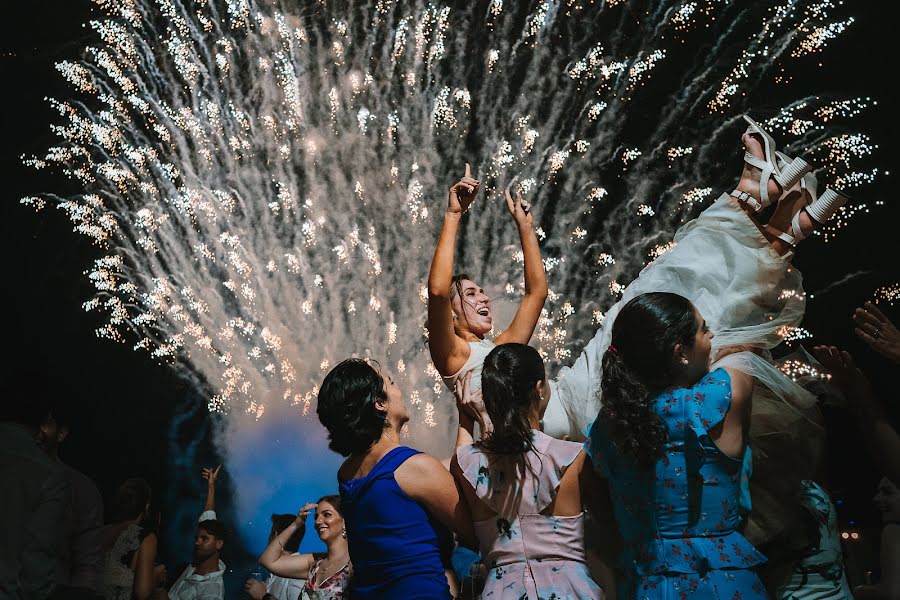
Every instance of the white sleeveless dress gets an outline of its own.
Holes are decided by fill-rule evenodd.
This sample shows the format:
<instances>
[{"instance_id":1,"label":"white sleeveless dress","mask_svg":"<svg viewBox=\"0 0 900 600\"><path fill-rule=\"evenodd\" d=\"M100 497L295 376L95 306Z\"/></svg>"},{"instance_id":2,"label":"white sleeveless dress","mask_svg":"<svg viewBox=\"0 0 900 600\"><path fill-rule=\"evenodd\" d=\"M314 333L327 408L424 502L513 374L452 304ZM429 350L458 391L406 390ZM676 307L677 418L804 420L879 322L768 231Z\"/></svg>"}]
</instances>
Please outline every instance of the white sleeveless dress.
<instances>
[{"instance_id":1,"label":"white sleeveless dress","mask_svg":"<svg viewBox=\"0 0 900 600\"><path fill-rule=\"evenodd\" d=\"M455 392L455 385L458 379L472 372L472 389L480 389L484 361L487 356L497 345L489 340L484 339L477 342L468 342L470 349L470 353L469 357L462 367L454 374L446 377L442 376L442 380L451 392Z\"/></svg>"}]
</instances>

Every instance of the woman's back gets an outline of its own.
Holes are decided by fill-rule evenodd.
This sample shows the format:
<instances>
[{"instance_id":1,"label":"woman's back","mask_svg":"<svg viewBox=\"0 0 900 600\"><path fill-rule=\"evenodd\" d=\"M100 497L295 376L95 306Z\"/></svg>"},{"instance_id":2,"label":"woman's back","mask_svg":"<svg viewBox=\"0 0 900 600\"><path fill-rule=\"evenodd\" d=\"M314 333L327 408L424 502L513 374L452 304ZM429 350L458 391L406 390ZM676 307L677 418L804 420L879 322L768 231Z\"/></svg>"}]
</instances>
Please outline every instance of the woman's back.
<instances>
[{"instance_id":1,"label":"woman's back","mask_svg":"<svg viewBox=\"0 0 900 600\"><path fill-rule=\"evenodd\" d=\"M582 449L580 444L553 439L534 429L534 450L522 455L490 455L474 444L457 448L457 459L461 473L470 487L466 494L470 501L476 518L491 515L474 523L484 562L490 570L483 598L532 598L559 597L598 598L602 596L600 588L591 579L585 565L584 538L584 516L580 509L580 499L574 498L577 509L568 514L553 514L558 492L567 470L579 456Z\"/></svg>"},{"instance_id":2,"label":"woman's back","mask_svg":"<svg viewBox=\"0 0 900 600\"><path fill-rule=\"evenodd\" d=\"M102 530L105 548L101 570L101 583L100 590L105 600L132 600L135 574L134 569L134 558L143 540L149 533L138 525L133 523L108 525Z\"/></svg>"},{"instance_id":3,"label":"woman's back","mask_svg":"<svg viewBox=\"0 0 900 600\"><path fill-rule=\"evenodd\" d=\"M710 437L709 430L723 421L731 403L731 379L726 371L718 368L691 388L672 388L651 401L651 409L663 422L667 436L664 453L651 470L641 469L631 456L623 456L613 444L606 423L598 419L591 428L586 447L598 471L609 478L610 491L617 522L624 541L624 560L630 583L660 574L704 574L712 570L741 570L760 564L766 560L737 530L740 525L739 499L742 458L732 458L721 451ZM748 572L753 586L761 588L754 576Z\"/></svg>"},{"instance_id":4,"label":"woman's back","mask_svg":"<svg viewBox=\"0 0 900 600\"><path fill-rule=\"evenodd\" d=\"M449 550L452 538L448 530L429 514L421 504L408 496L395 480L394 472L409 458L420 453L408 447L400 446L389 451L363 476L339 482L354 575L351 585L353 598L451 598L442 558L442 550Z\"/></svg>"}]
</instances>

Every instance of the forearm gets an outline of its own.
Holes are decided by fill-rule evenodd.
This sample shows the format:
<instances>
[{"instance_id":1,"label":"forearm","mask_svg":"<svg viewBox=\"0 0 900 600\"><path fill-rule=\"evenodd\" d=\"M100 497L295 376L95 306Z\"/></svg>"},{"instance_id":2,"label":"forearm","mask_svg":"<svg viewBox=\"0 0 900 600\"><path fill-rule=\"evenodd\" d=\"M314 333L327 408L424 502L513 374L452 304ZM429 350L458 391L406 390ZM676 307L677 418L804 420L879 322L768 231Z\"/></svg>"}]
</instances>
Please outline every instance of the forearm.
<instances>
[{"instance_id":1,"label":"forearm","mask_svg":"<svg viewBox=\"0 0 900 600\"><path fill-rule=\"evenodd\" d=\"M204 506L204 512L209 511L215 511L215 484L209 484L208 487L206 498Z\"/></svg>"},{"instance_id":2,"label":"forearm","mask_svg":"<svg viewBox=\"0 0 900 600\"><path fill-rule=\"evenodd\" d=\"M466 415L460 414L455 447L456 448L472 444L474 441L474 420L470 417Z\"/></svg>"},{"instance_id":3,"label":"forearm","mask_svg":"<svg viewBox=\"0 0 900 600\"><path fill-rule=\"evenodd\" d=\"M900 480L900 436L887 419L883 409L873 398L866 397L851 398L851 405L857 408L854 413L866 444L882 473L895 482Z\"/></svg>"},{"instance_id":4,"label":"forearm","mask_svg":"<svg viewBox=\"0 0 900 600\"><path fill-rule=\"evenodd\" d=\"M547 298L548 290L545 272L537 236L532 226L527 224L523 224L518 227L520 240L524 258L524 282L526 295L532 296L543 299Z\"/></svg>"},{"instance_id":5,"label":"forearm","mask_svg":"<svg viewBox=\"0 0 900 600\"><path fill-rule=\"evenodd\" d=\"M285 545L298 528L296 521L283 530L279 535L272 539L258 559L260 564L267 569L271 571L276 562L283 556L283 549Z\"/></svg>"},{"instance_id":6,"label":"forearm","mask_svg":"<svg viewBox=\"0 0 900 600\"><path fill-rule=\"evenodd\" d=\"M455 246L462 213L449 212L445 213L443 226L434 253L428 279L428 288L430 296L449 297L451 289L451 283L453 275Z\"/></svg>"}]
</instances>

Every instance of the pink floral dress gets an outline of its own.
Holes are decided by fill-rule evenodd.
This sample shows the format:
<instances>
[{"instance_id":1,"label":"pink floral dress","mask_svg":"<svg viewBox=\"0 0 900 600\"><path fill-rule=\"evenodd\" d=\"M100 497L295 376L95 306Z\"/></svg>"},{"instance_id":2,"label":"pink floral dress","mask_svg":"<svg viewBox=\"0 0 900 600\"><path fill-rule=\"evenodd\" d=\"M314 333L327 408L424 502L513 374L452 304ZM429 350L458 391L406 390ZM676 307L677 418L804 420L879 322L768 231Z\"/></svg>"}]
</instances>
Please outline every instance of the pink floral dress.
<instances>
[{"instance_id":1,"label":"pink floral dress","mask_svg":"<svg viewBox=\"0 0 900 600\"><path fill-rule=\"evenodd\" d=\"M317 585L316 581L318 572L324 561L324 557L315 562L309 573L301 594L301 600L339 600L345 598L345 590L348 588L350 579L353 573L352 564L349 562L342 568Z\"/></svg>"},{"instance_id":2,"label":"pink floral dress","mask_svg":"<svg viewBox=\"0 0 900 600\"><path fill-rule=\"evenodd\" d=\"M518 457L487 455L475 444L457 449L457 458L466 481L485 504L497 513L493 518L474 523L484 563L490 569L482 596L483 600L564 599L598 599L603 597L602 589L591 579L585 563L584 536L584 515L557 517L540 514L552 503L565 470L575 459L582 448L582 444L557 440L535 430L533 434L535 450L527 454L524 462Z\"/></svg>"}]
</instances>

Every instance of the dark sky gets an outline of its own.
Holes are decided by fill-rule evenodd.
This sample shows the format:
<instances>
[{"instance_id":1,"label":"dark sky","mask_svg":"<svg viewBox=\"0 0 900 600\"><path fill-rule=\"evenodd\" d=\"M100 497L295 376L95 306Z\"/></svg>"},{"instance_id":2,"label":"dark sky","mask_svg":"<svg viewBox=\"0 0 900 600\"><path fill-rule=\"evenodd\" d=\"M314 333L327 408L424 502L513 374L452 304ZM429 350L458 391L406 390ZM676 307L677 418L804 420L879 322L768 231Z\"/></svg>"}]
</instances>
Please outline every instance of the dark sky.
<instances>
[{"instance_id":1,"label":"dark sky","mask_svg":"<svg viewBox=\"0 0 900 600\"><path fill-rule=\"evenodd\" d=\"M21 165L20 155L39 154L55 141L48 126L59 120L43 99L48 96L67 98L71 92L52 66L60 59L76 59L90 39L91 31L83 26L94 8L85 0L37 0L6 4L0 39L0 66L2 70L3 198L9 212L3 222L6 317L3 321L10 358L4 364L8 401L27 401L29 390L41 389L67 397L79 409L74 432L63 453L66 460L94 478L106 494L125 477L141 474L149 479L162 500L185 496L199 505L199 488L174 487L173 469L188 469L194 466L172 467L187 441L170 435L169 420L178 403L200 406L204 400L145 355L93 336L97 318L81 311L80 304L91 296L92 288L80 274L89 267L94 251L85 239L72 233L69 223L60 212L49 208L39 215L17 203L22 196L41 191L74 191L70 184L51 174L39 173ZM897 141L900 130L896 97L898 45L894 26L900 13L895 2L854 1L860 8L849 33L831 43L824 56L825 68L797 77L842 97L859 95L875 97L880 103L858 120L860 130L871 133L880 147L872 163L894 172L876 185L854 192L869 199L882 198L888 206L858 218L835 243L812 241L804 245L795 262L804 274L807 292L814 293L846 277L847 282L810 302L805 326L816 334L816 343L837 343L848 347L875 378L883 397L897 401L896 383L887 381L890 370L884 361L857 343L850 333L849 315L881 284L900 281L897 263ZM829 411L830 435L829 485L846 497L841 516L872 524L876 518L869 503L877 476L844 412ZM181 436L201 440L194 461L212 460L202 411L179 430ZM28 375L37 366L43 376Z\"/></svg>"}]
</instances>

